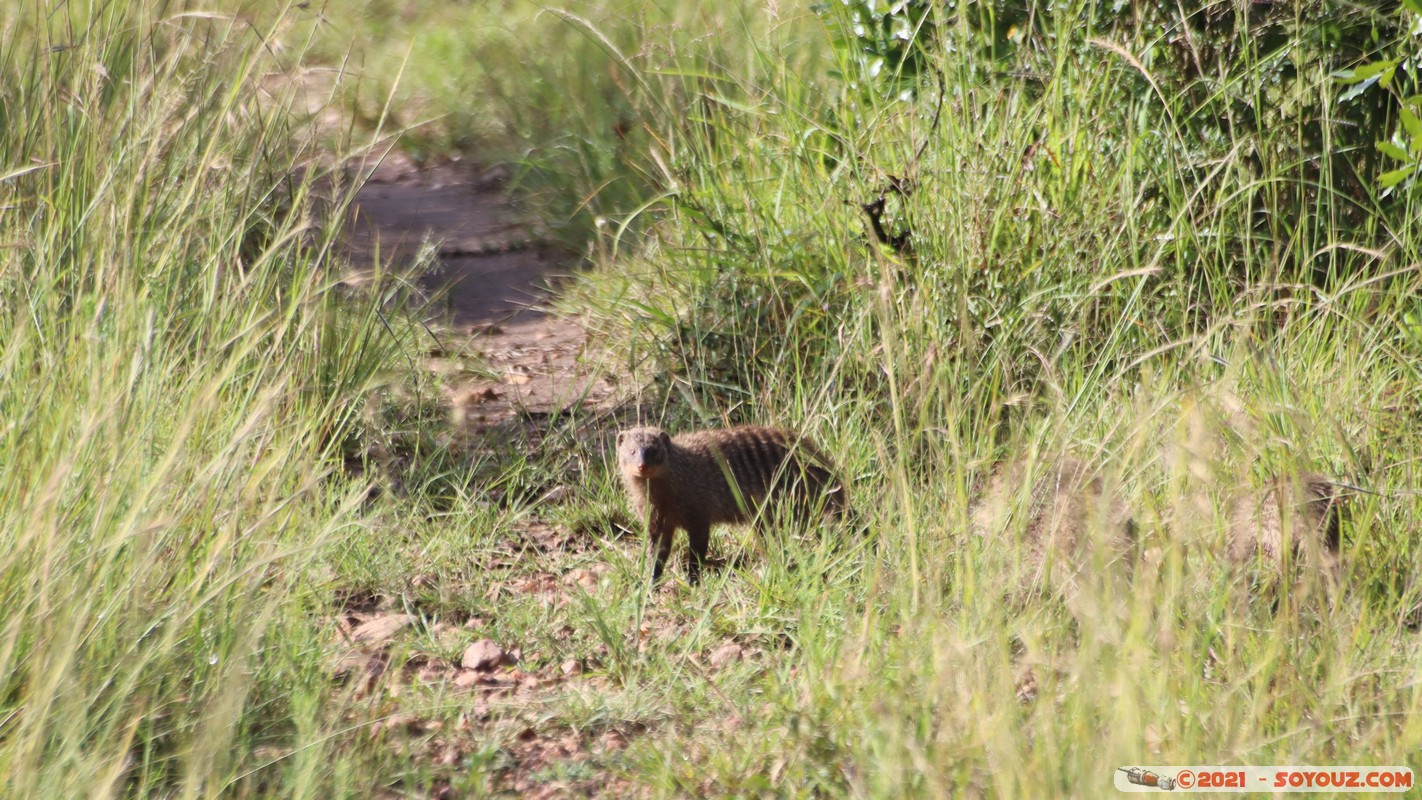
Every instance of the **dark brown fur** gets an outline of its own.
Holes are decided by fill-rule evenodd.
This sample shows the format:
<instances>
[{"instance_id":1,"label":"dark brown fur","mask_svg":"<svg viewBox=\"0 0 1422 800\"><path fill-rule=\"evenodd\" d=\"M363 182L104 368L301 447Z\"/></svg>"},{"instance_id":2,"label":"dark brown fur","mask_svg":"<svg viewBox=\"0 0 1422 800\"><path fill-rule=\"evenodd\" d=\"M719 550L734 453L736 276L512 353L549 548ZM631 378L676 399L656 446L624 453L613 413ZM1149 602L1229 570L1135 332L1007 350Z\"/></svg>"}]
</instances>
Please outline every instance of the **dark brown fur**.
<instances>
[{"instance_id":1,"label":"dark brown fur","mask_svg":"<svg viewBox=\"0 0 1422 800\"><path fill-rule=\"evenodd\" d=\"M1287 548L1289 558L1297 563L1300 559L1329 571L1337 569L1341 541L1340 522L1343 499L1338 486L1316 474L1304 473L1296 476L1280 476L1273 479L1263 490L1238 498L1231 513L1228 540L1228 553L1233 560L1244 563L1260 555L1265 561L1277 564L1281 561Z\"/></svg>"},{"instance_id":2,"label":"dark brown fur","mask_svg":"<svg viewBox=\"0 0 1422 800\"><path fill-rule=\"evenodd\" d=\"M811 442L791 432L772 428L748 426L686 433L672 437L655 427L632 428L618 434L618 458L620 472L637 514L647 520L649 537L657 549L653 582L659 579L669 556L676 529L687 530L691 557L688 573L691 583L697 582L706 559L711 525L748 523L772 496L787 498L789 511L803 518L822 500L825 507L841 514L846 505L844 488L836 482L828 463Z\"/></svg>"}]
</instances>

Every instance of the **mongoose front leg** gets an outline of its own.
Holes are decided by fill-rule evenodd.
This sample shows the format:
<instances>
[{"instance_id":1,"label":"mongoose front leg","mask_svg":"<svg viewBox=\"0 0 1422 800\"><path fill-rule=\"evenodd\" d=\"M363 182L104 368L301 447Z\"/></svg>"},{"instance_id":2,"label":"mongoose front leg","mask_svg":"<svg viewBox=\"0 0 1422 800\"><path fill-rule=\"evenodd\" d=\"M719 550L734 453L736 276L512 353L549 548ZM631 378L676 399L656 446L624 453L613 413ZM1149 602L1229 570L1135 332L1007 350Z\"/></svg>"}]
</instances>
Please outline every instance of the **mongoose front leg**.
<instances>
[{"instance_id":1,"label":"mongoose front leg","mask_svg":"<svg viewBox=\"0 0 1422 800\"><path fill-rule=\"evenodd\" d=\"M703 521L688 523L687 528L691 558L688 567L688 577L690 585L695 585L699 583L701 573L707 559L709 540L710 525Z\"/></svg>"},{"instance_id":2,"label":"mongoose front leg","mask_svg":"<svg viewBox=\"0 0 1422 800\"><path fill-rule=\"evenodd\" d=\"M656 549L655 556L655 563L652 581L654 585L660 580L671 551L675 528L659 515L654 513L649 521L649 538Z\"/></svg>"}]
</instances>

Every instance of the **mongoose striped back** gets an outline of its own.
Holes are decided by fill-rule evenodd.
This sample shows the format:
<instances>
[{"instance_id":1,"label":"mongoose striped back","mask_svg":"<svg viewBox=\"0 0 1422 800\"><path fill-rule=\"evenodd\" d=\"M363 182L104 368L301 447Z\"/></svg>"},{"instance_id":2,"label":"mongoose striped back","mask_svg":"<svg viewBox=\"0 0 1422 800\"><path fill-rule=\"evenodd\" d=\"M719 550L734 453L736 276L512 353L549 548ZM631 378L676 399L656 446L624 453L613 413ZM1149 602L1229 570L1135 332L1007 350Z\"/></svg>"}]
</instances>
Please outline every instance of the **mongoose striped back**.
<instances>
[{"instance_id":1,"label":"mongoose striped back","mask_svg":"<svg viewBox=\"0 0 1422 800\"><path fill-rule=\"evenodd\" d=\"M1344 498L1337 485L1316 474L1303 473L1296 476L1279 475L1260 492L1242 495L1236 502L1231 516L1228 541L1228 552L1235 561L1248 561L1259 555L1267 562L1279 563L1287 547L1291 559L1303 558L1326 570L1337 569L1341 541L1340 520Z\"/></svg>"}]
</instances>

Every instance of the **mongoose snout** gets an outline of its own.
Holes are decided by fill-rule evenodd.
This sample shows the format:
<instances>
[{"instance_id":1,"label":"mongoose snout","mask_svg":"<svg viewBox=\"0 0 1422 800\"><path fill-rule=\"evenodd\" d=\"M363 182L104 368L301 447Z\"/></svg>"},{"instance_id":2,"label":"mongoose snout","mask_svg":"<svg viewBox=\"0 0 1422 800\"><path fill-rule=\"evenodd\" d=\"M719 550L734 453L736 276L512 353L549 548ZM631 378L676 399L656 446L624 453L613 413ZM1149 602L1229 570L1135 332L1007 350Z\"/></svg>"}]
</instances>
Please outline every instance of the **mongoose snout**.
<instances>
[{"instance_id":1,"label":"mongoose snout","mask_svg":"<svg viewBox=\"0 0 1422 800\"><path fill-rule=\"evenodd\" d=\"M619 454L623 469L642 479L652 478L658 475L666 457L666 451L671 445L671 438L664 432L645 429L634 429L619 434Z\"/></svg>"}]
</instances>

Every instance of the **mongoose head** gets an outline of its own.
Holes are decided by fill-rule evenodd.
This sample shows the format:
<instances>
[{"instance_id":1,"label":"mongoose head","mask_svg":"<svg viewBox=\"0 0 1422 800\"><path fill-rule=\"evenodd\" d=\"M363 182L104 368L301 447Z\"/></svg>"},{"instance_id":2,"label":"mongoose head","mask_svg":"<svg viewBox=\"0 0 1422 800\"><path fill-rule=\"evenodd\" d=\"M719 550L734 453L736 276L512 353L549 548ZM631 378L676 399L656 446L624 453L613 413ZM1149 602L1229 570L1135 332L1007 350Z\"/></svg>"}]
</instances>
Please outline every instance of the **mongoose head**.
<instances>
[{"instance_id":1,"label":"mongoose head","mask_svg":"<svg viewBox=\"0 0 1422 800\"><path fill-rule=\"evenodd\" d=\"M666 461L671 445L671 440L668 434L656 427L639 427L620 432L618 436L618 454L620 467L626 473L636 478L647 479L657 477Z\"/></svg>"}]
</instances>

